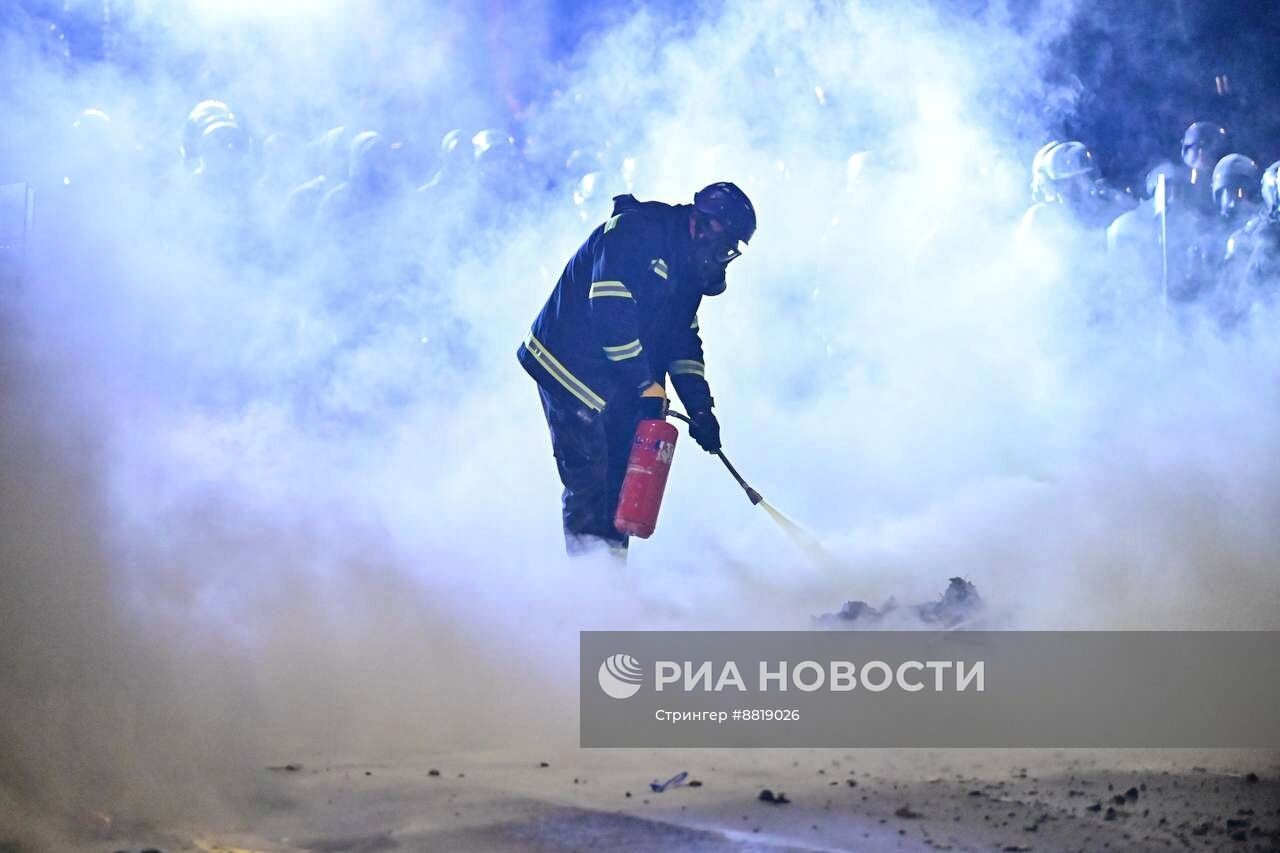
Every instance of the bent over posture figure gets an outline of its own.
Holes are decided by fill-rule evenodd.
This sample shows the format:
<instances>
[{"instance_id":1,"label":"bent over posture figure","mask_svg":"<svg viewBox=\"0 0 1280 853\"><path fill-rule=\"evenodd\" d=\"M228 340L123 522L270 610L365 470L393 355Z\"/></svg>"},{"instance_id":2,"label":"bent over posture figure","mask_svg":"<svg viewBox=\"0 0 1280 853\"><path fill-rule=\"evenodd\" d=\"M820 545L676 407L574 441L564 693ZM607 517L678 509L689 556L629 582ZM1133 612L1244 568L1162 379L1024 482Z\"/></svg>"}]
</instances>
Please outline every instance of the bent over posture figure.
<instances>
[{"instance_id":1,"label":"bent over posture figure","mask_svg":"<svg viewBox=\"0 0 1280 853\"><path fill-rule=\"evenodd\" d=\"M614 529L613 520L636 425L641 418L662 417L666 404L665 378L669 375L691 418L690 435L709 453L720 449L719 427L706 374L696 314L703 296L718 295L726 290L726 268L755 233L756 217L752 203L736 185L722 181L698 191L691 206L638 201L630 195L616 196L612 218L596 228L568 263L517 355L521 364L537 383L563 490L563 523L567 551L574 556L604 546L624 556L628 538Z\"/></svg>"}]
</instances>

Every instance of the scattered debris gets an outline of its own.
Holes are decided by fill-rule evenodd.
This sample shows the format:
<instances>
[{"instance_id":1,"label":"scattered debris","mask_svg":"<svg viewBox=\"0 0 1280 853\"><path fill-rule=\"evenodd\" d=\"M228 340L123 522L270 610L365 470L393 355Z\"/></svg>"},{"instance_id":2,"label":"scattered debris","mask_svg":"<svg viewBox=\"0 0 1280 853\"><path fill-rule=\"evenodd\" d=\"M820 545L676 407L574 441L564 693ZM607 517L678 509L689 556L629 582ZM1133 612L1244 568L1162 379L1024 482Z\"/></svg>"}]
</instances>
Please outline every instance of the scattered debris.
<instances>
[{"instance_id":1,"label":"scattered debris","mask_svg":"<svg viewBox=\"0 0 1280 853\"><path fill-rule=\"evenodd\" d=\"M660 782L656 779L649 784L650 789L656 793L661 793L671 788L679 786L688 778L688 771L681 771L668 779L664 782Z\"/></svg>"},{"instance_id":2,"label":"scattered debris","mask_svg":"<svg viewBox=\"0 0 1280 853\"><path fill-rule=\"evenodd\" d=\"M949 580L949 584L938 602L916 605L913 609L921 621L952 627L972 618L982 608L982 601L974 585L961 577L954 577Z\"/></svg>"},{"instance_id":3,"label":"scattered debris","mask_svg":"<svg viewBox=\"0 0 1280 853\"><path fill-rule=\"evenodd\" d=\"M952 577L945 591L937 601L921 603L907 608L914 617L923 623L948 628L954 628L974 618L982 610L982 600L973 584L961 577ZM838 612L823 614L814 620L822 626L839 628L850 627L851 623L862 625L878 623L899 609L895 598L891 598L878 609L864 601L856 600L847 601Z\"/></svg>"},{"instance_id":4,"label":"scattered debris","mask_svg":"<svg viewBox=\"0 0 1280 853\"><path fill-rule=\"evenodd\" d=\"M298 772L303 769L303 765L294 763L289 763L289 764L270 766L266 769L270 771L279 772Z\"/></svg>"},{"instance_id":5,"label":"scattered debris","mask_svg":"<svg viewBox=\"0 0 1280 853\"><path fill-rule=\"evenodd\" d=\"M550 766L549 762L544 761L540 761L539 763L539 767L542 768L547 768Z\"/></svg>"},{"instance_id":6,"label":"scattered debris","mask_svg":"<svg viewBox=\"0 0 1280 853\"><path fill-rule=\"evenodd\" d=\"M439 770L434 768L428 770L428 776L433 777L438 777L441 775Z\"/></svg>"},{"instance_id":7,"label":"scattered debris","mask_svg":"<svg viewBox=\"0 0 1280 853\"><path fill-rule=\"evenodd\" d=\"M1253 784L1259 782L1259 777L1257 773L1253 772L1249 772L1244 778L1244 781L1248 784Z\"/></svg>"},{"instance_id":8,"label":"scattered debris","mask_svg":"<svg viewBox=\"0 0 1280 853\"><path fill-rule=\"evenodd\" d=\"M860 625L877 623L890 613L897 609L896 601L891 598L879 608L875 608L864 601L858 600L846 601L837 613L827 613L816 617L815 622L826 627L841 628L855 622Z\"/></svg>"},{"instance_id":9,"label":"scattered debris","mask_svg":"<svg viewBox=\"0 0 1280 853\"><path fill-rule=\"evenodd\" d=\"M761 790L758 796L758 800L777 805L786 804L790 802L785 793L780 791L776 794L770 789L765 789Z\"/></svg>"},{"instance_id":10,"label":"scattered debris","mask_svg":"<svg viewBox=\"0 0 1280 853\"><path fill-rule=\"evenodd\" d=\"M688 787L692 787L695 788L703 786L703 781L694 779L688 782Z\"/></svg>"},{"instance_id":11,"label":"scattered debris","mask_svg":"<svg viewBox=\"0 0 1280 853\"><path fill-rule=\"evenodd\" d=\"M912 810L909 805L904 805L895 810L894 815L899 818L908 819L916 819L923 816L919 813Z\"/></svg>"}]
</instances>

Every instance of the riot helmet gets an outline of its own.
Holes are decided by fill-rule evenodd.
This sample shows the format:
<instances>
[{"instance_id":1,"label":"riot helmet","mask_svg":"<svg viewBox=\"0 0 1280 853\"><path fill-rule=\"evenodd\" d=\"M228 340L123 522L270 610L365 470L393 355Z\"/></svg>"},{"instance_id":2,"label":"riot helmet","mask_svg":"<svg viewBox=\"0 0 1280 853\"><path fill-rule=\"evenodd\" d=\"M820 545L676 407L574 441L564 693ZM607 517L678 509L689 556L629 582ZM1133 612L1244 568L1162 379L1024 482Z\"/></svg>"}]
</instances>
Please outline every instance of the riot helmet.
<instances>
[{"instance_id":1,"label":"riot helmet","mask_svg":"<svg viewBox=\"0 0 1280 853\"><path fill-rule=\"evenodd\" d=\"M1032 159L1030 189L1033 202L1043 202L1048 200L1046 192L1046 185L1049 179L1046 173L1046 162L1050 152L1061 143L1055 139L1043 145L1037 152Z\"/></svg>"},{"instance_id":2,"label":"riot helmet","mask_svg":"<svg viewBox=\"0 0 1280 853\"><path fill-rule=\"evenodd\" d=\"M1280 219L1280 161L1275 161L1263 173L1261 184L1261 193L1265 215L1272 220Z\"/></svg>"},{"instance_id":3,"label":"riot helmet","mask_svg":"<svg viewBox=\"0 0 1280 853\"><path fill-rule=\"evenodd\" d=\"M224 100L208 99L198 103L189 113L185 121L179 152L184 162L190 169L195 170L200 166L201 142L206 129L212 124L219 122L227 122L239 124L237 117L229 105Z\"/></svg>"},{"instance_id":4,"label":"riot helmet","mask_svg":"<svg viewBox=\"0 0 1280 853\"><path fill-rule=\"evenodd\" d=\"M1091 151L1080 141L1068 141L1055 146L1046 153L1044 160L1044 168L1048 179L1055 183L1081 177L1096 178L1098 170Z\"/></svg>"},{"instance_id":5,"label":"riot helmet","mask_svg":"<svg viewBox=\"0 0 1280 853\"><path fill-rule=\"evenodd\" d=\"M511 201L524 190L526 181L523 156L513 136L503 130L485 129L475 134L472 139L475 174L483 191Z\"/></svg>"},{"instance_id":6,"label":"riot helmet","mask_svg":"<svg viewBox=\"0 0 1280 853\"><path fill-rule=\"evenodd\" d=\"M1212 176L1212 192L1220 214L1225 217L1230 218L1236 214L1239 204L1251 196L1258 181L1258 167L1252 159L1240 154L1229 154L1221 159L1215 167Z\"/></svg>"},{"instance_id":7,"label":"riot helmet","mask_svg":"<svg viewBox=\"0 0 1280 853\"><path fill-rule=\"evenodd\" d=\"M482 175L497 175L518 162L520 155L514 137L505 131L494 129L484 129L475 134L472 138L474 160Z\"/></svg>"},{"instance_id":8,"label":"riot helmet","mask_svg":"<svg viewBox=\"0 0 1280 853\"><path fill-rule=\"evenodd\" d=\"M1044 157L1043 168L1046 180L1042 188L1047 200L1073 205L1078 204L1096 194L1096 183L1099 177L1097 166L1092 153L1081 141L1068 141L1059 144L1050 149Z\"/></svg>"},{"instance_id":9,"label":"riot helmet","mask_svg":"<svg viewBox=\"0 0 1280 853\"><path fill-rule=\"evenodd\" d=\"M1212 168L1227 144L1227 132L1225 128L1213 122L1205 121L1197 121L1189 126L1184 134L1181 146L1182 161L1189 167L1203 172Z\"/></svg>"},{"instance_id":10,"label":"riot helmet","mask_svg":"<svg viewBox=\"0 0 1280 853\"><path fill-rule=\"evenodd\" d=\"M199 167L196 174L209 178L234 181L247 178L245 166L251 153L251 140L242 127L232 120L219 120L207 124L199 139Z\"/></svg>"},{"instance_id":11,"label":"riot helmet","mask_svg":"<svg viewBox=\"0 0 1280 853\"><path fill-rule=\"evenodd\" d=\"M86 108L78 115L71 125L71 133L63 154L65 162L61 164L63 186L100 185L112 176L120 163L121 147L119 134L109 115L102 110L95 108Z\"/></svg>"},{"instance_id":12,"label":"riot helmet","mask_svg":"<svg viewBox=\"0 0 1280 853\"><path fill-rule=\"evenodd\" d=\"M465 140L464 131L455 128L447 132L442 138L440 145L440 158L442 166L447 167L454 164L459 158L464 157L468 150L464 144Z\"/></svg>"},{"instance_id":13,"label":"riot helmet","mask_svg":"<svg viewBox=\"0 0 1280 853\"><path fill-rule=\"evenodd\" d=\"M605 195L602 191L606 182L604 173L600 171L593 171L585 174L575 183L572 192L573 203L578 212L580 218L587 222L590 218L588 211Z\"/></svg>"},{"instance_id":14,"label":"riot helmet","mask_svg":"<svg viewBox=\"0 0 1280 853\"><path fill-rule=\"evenodd\" d=\"M390 159L388 146L383 137L375 131L366 130L353 137L349 145L347 175L349 183L363 190L378 190L386 185L389 172Z\"/></svg>"}]
</instances>

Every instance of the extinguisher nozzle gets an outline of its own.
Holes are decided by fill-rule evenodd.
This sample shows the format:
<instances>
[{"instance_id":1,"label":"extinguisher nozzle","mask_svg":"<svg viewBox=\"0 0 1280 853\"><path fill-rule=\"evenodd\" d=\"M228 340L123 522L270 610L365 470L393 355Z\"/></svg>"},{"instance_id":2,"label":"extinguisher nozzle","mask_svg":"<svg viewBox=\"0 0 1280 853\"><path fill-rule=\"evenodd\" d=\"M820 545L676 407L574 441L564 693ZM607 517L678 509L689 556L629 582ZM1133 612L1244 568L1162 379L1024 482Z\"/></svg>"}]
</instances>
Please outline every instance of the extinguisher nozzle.
<instances>
[{"instance_id":1,"label":"extinguisher nozzle","mask_svg":"<svg viewBox=\"0 0 1280 853\"><path fill-rule=\"evenodd\" d=\"M758 505L763 501L762 496L754 489L748 486L745 490L753 506Z\"/></svg>"}]
</instances>

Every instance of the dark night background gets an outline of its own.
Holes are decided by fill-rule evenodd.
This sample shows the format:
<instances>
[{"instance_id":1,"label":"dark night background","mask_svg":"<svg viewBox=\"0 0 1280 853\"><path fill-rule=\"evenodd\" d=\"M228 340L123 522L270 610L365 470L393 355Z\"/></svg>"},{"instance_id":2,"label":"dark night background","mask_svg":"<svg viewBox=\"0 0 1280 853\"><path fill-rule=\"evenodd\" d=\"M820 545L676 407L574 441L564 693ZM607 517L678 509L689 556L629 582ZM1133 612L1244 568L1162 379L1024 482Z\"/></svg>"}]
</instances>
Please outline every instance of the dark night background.
<instances>
[{"instance_id":1,"label":"dark night background","mask_svg":"<svg viewBox=\"0 0 1280 853\"><path fill-rule=\"evenodd\" d=\"M1030 0L1010 0L998 8L1019 26L1058 7L1077 11L1070 34L1052 44L1045 70L1047 81L1078 91L1077 107L1070 116L1027 115L1024 120L1035 128L1058 127L1057 139L1079 138L1095 150L1108 177L1119 185L1139 181L1146 169L1161 159L1177 159L1181 132L1194 120L1213 120L1228 127L1232 149L1250 155L1263 166L1280 156L1280 19L1277 4L1264 2L1207 2L1203 0L1094 0L1073 5ZM24 14L56 22L61 29L48 49L68 51L70 69L107 60L144 77L158 69L147 66L146 40L162 36L148 27L142 4L92 0L24 0L0 14L0 23L10 26ZM543 47L551 61L538 75L504 68L504 62L492 61L489 84L494 102L505 105L508 126L519 127L521 108L557 84L556 75L584 39L630 15L636 4L606 2L584 6L571 0L549 0L540 7L546 15ZM484 15L471 3L444 4L444 16L455 16L444 37L467 42L468 51L501 54L500 45L519 41L524 22L512 3L484 0ZM719 4L698 4L661 0L644 5L651 14L667 16L675 28ZM939 0L941 14L967 17L990 13L995 6L987 0ZM1022 143L1031 152L1043 142L1031 131Z\"/></svg>"},{"instance_id":2,"label":"dark night background","mask_svg":"<svg viewBox=\"0 0 1280 853\"><path fill-rule=\"evenodd\" d=\"M1273 2L1191 2L1187 0L1106 0L1092 3L1069 39L1061 44L1056 59L1057 73L1063 78L1077 77L1084 88L1077 115L1063 124L1063 138L1080 138L1093 146L1113 179L1133 179L1161 157L1177 160L1181 132L1195 120L1213 120L1229 128L1232 149L1250 155L1263 166L1280 156L1280 18ZM1225 91L1219 93L1214 77L1226 77Z\"/></svg>"}]
</instances>

